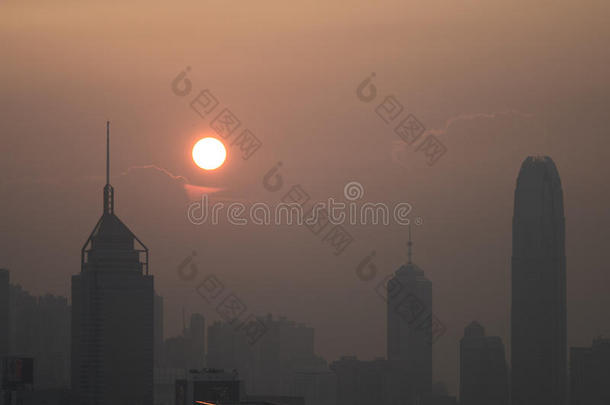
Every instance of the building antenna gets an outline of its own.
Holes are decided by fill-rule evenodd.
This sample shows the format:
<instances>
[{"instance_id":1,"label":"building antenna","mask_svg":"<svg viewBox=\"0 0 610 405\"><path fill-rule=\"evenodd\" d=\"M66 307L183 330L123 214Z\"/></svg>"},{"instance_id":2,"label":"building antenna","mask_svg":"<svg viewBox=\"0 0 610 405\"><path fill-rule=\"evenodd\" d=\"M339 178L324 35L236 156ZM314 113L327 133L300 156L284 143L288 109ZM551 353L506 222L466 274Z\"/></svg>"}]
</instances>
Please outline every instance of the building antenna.
<instances>
[{"instance_id":1,"label":"building antenna","mask_svg":"<svg viewBox=\"0 0 610 405\"><path fill-rule=\"evenodd\" d=\"M110 155L109 124L109 120L106 123L107 146L106 151L106 184L104 188L104 192L103 211L106 214L114 214L114 192L113 188L110 184Z\"/></svg>"},{"instance_id":2,"label":"building antenna","mask_svg":"<svg viewBox=\"0 0 610 405\"><path fill-rule=\"evenodd\" d=\"M106 184L110 184L110 154L109 149L110 151L109 129L109 125L110 123L108 120L106 124L107 145L106 156Z\"/></svg>"}]
</instances>

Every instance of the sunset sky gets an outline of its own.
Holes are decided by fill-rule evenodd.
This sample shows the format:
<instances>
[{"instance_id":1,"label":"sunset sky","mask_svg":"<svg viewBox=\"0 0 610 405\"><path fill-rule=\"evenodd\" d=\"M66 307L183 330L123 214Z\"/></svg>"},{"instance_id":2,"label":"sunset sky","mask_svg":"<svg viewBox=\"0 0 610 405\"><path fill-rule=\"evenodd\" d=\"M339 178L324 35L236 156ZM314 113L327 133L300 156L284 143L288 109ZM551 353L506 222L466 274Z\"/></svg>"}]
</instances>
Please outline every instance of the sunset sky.
<instances>
[{"instance_id":1,"label":"sunset sky","mask_svg":"<svg viewBox=\"0 0 610 405\"><path fill-rule=\"evenodd\" d=\"M178 264L195 249L201 274L215 274L256 313L275 313L315 327L317 352L330 361L352 353L365 360L385 355L385 305L375 291L377 281L363 282L354 275L357 264L374 249L381 274L393 273L406 259L406 226L350 226L355 242L339 257L306 229L284 226L193 225L186 219L186 204L203 191L213 200L276 203L282 195L268 192L262 185L263 176L280 160L286 185L299 184L317 199L342 198L345 184L355 180L364 186L366 202L410 203L423 224L414 227L414 260L433 283L434 312L448 330L434 346L435 378L457 391L458 341L466 324L478 319L488 333L509 340L511 226L515 180L526 155L548 154L556 162L564 189L568 286L568 346L586 345L598 334L610 335L605 308L609 308L607 242L610 238L608 163L610 116L610 3L606 1L373 1L329 2L244 1L240 2L184 1L176 4L156 1L105 2L36 0L0 2L0 84L0 129L3 153L0 162L0 267L10 268L12 280L36 294L52 293L69 296L70 276L80 271L80 249L101 214L105 156L105 121L111 120L111 180L116 192L116 214L149 246L156 290L166 298L166 337L181 331L182 311L203 313L210 322L218 315L176 271ZM263 143L259 151L247 160L229 146L226 164L214 171L200 170L190 157L196 139L215 135L209 124L221 108L229 108ZM374 112L377 104L391 94L448 148L436 165L428 166L424 155L402 141ZM204 88L218 98L219 108L203 119L188 104ZM356 87L374 71L378 97L373 103L363 103L356 95ZM182 97L172 92L172 80L188 66L192 92Z\"/></svg>"}]
</instances>

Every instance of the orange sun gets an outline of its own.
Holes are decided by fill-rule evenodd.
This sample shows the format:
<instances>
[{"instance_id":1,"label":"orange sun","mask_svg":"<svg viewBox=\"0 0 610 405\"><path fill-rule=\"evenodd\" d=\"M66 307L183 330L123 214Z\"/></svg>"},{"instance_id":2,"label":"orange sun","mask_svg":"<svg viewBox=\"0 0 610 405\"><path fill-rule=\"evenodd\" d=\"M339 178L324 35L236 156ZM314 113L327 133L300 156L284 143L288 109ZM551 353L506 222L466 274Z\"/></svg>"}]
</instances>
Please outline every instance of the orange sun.
<instances>
[{"instance_id":1,"label":"orange sun","mask_svg":"<svg viewBox=\"0 0 610 405\"><path fill-rule=\"evenodd\" d=\"M192 156L195 163L201 168L207 170L214 170L221 166L225 161L227 152L223 143L217 139L212 137L207 137L199 140L194 146L192 152Z\"/></svg>"}]
</instances>

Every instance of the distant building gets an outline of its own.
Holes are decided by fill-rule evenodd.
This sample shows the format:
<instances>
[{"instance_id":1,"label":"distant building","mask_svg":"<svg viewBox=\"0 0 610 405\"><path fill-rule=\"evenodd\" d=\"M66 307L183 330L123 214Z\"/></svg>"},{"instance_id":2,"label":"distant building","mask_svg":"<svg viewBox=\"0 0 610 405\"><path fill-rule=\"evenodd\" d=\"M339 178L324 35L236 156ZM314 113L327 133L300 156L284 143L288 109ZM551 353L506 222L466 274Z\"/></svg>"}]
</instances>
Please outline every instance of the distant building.
<instances>
[{"instance_id":1,"label":"distant building","mask_svg":"<svg viewBox=\"0 0 610 405\"><path fill-rule=\"evenodd\" d=\"M336 374L337 386L337 405L368 405L372 404L385 405L420 405L423 403L408 402L404 400L411 392L411 388L405 382L403 365L399 362L382 359L367 361L358 360L355 356L344 356L330 364L330 368Z\"/></svg>"},{"instance_id":2,"label":"distant building","mask_svg":"<svg viewBox=\"0 0 610 405\"><path fill-rule=\"evenodd\" d=\"M430 392L432 384L432 328L419 327L432 313L432 284L425 276L423 270L412 262L412 242L409 236L408 249L408 261L397 270L394 277L389 280L387 287L387 358L405 370L401 374L404 380L403 385L410 387L408 396L402 399L407 404L417 404Z\"/></svg>"},{"instance_id":3,"label":"distant building","mask_svg":"<svg viewBox=\"0 0 610 405\"><path fill-rule=\"evenodd\" d=\"M238 329L235 325L224 322L216 322L208 328L208 347L207 366L217 368L236 369L245 383L247 391L250 395L287 396L293 395L294 373L307 370L325 368L326 362L314 354L314 332L313 328L283 318L275 319L269 314L267 317L258 317L256 322L265 329L253 342L247 332L248 328L244 327Z\"/></svg>"},{"instance_id":4,"label":"distant building","mask_svg":"<svg viewBox=\"0 0 610 405\"><path fill-rule=\"evenodd\" d=\"M562 405L566 404L567 362L565 223L561 182L556 166L549 157L528 157L522 164L518 177L514 197L512 260L511 349L511 400L513 405Z\"/></svg>"},{"instance_id":5,"label":"distant building","mask_svg":"<svg viewBox=\"0 0 610 405\"><path fill-rule=\"evenodd\" d=\"M81 272L72 277L72 387L79 405L141 405L153 403L154 313L154 297L153 276L148 273L148 250L143 244L114 213L114 190L109 181L109 166L107 153L107 181L104 188L103 213L81 251Z\"/></svg>"},{"instance_id":6,"label":"distant building","mask_svg":"<svg viewBox=\"0 0 610 405\"><path fill-rule=\"evenodd\" d=\"M610 339L600 339L593 340L592 346L583 348L574 347L570 349L570 405L605 405L610 404Z\"/></svg>"},{"instance_id":7,"label":"distant building","mask_svg":"<svg viewBox=\"0 0 610 405\"><path fill-rule=\"evenodd\" d=\"M176 380L175 387L175 405L189 405L197 403L209 403L216 404L239 403L241 399L245 397L243 389L243 383L240 379L237 371L225 372L227 371L216 369L205 369L198 371L193 371L188 373L185 379Z\"/></svg>"},{"instance_id":8,"label":"distant building","mask_svg":"<svg viewBox=\"0 0 610 405\"><path fill-rule=\"evenodd\" d=\"M176 381L179 380L185 380L189 370L184 369L154 368L154 405L174 405L175 401Z\"/></svg>"},{"instance_id":9,"label":"distant building","mask_svg":"<svg viewBox=\"0 0 610 405\"><path fill-rule=\"evenodd\" d=\"M291 389L290 393L295 396L302 397L305 401L305 405L337 405L337 378L335 373L326 366L322 366L309 369L304 369L295 371L292 376L292 381L290 385Z\"/></svg>"},{"instance_id":10,"label":"distant building","mask_svg":"<svg viewBox=\"0 0 610 405\"><path fill-rule=\"evenodd\" d=\"M70 384L70 332L71 310L66 297L59 297L48 294L38 298L37 331L37 349L34 353L35 365L35 389L41 389L68 388Z\"/></svg>"},{"instance_id":11,"label":"distant building","mask_svg":"<svg viewBox=\"0 0 610 405\"><path fill-rule=\"evenodd\" d=\"M11 354L30 357L34 359L34 374L35 388L44 390L69 387L70 380L70 307L66 298L48 294L40 297L33 296L18 285L10 285L10 310Z\"/></svg>"},{"instance_id":12,"label":"distant building","mask_svg":"<svg viewBox=\"0 0 610 405\"><path fill-rule=\"evenodd\" d=\"M202 369L205 365L205 318L199 312L191 315L189 327L184 327L182 335L169 338L163 343L161 357L157 367L175 369Z\"/></svg>"},{"instance_id":13,"label":"distant building","mask_svg":"<svg viewBox=\"0 0 610 405\"><path fill-rule=\"evenodd\" d=\"M206 335L205 337L206 327L204 315L197 313L191 315L190 321L190 325L188 333L189 343L188 368L191 369L202 369L205 365L205 347L206 349L205 341Z\"/></svg>"},{"instance_id":14,"label":"distant building","mask_svg":"<svg viewBox=\"0 0 610 405\"><path fill-rule=\"evenodd\" d=\"M251 378L255 368L257 359L256 353L258 349L248 343L247 337L244 333L239 333L234 326L228 323L217 321L212 324L208 327L207 350L207 366L211 368L231 370L234 369L238 371L241 377L248 386L248 392L253 392Z\"/></svg>"},{"instance_id":15,"label":"distant building","mask_svg":"<svg viewBox=\"0 0 610 405\"><path fill-rule=\"evenodd\" d=\"M0 358L9 354L10 350L10 291L10 275L8 270L4 269L0 269Z\"/></svg>"},{"instance_id":16,"label":"distant building","mask_svg":"<svg viewBox=\"0 0 610 405\"><path fill-rule=\"evenodd\" d=\"M189 358L190 340L185 336L177 336L166 339L163 346L163 356L164 360L162 364L163 368L188 370Z\"/></svg>"},{"instance_id":17,"label":"distant building","mask_svg":"<svg viewBox=\"0 0 610 405\"><path fill-rule=\"evenodd\" d=\"M476 321L469 324L465 329L464 336L460 342L460 405L508 405L508 371L505 356L504 346L500 338L495 336L489 337L485 335L484 328Z\"/></svg>"},{"instance_id":18,"label":"distant building","mask_svg":"<svg viewBox=\"0 0 610 405\"><path fill-rule=\"evenodd\" d=\"M164 332L164 301L163 297L155 293L154 298L154 363L156 367L159 367L162 361L163 354Z\"/></svg>"},{"instance_id":19,"label":"distant building","mask_svg":"<svg viewBox=\"0 0 610 405\"><path fill-rule=\"evenodd\" d=\"M458 403L456 397L449 395L445 384L441 382L436 382L432 384L432 389L429 395L426 396L422 402L422 405L457 405Z\"/></svg>"}]
</instances>

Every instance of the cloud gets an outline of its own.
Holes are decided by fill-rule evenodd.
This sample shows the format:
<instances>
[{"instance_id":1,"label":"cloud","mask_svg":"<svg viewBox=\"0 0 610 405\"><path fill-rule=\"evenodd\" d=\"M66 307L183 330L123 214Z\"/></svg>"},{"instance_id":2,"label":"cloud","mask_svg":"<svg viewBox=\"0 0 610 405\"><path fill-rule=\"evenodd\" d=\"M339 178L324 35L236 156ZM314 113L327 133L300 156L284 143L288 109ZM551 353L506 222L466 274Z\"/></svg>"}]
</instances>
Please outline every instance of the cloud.
<instances>
[{"instance_id":1,"label":"cloud","mask_svg":"<svg viewBox=\"0 0 610 405\"><path fill-rule=\"evenodd\" d=\"M172 174L169 170L159 167L155 165L142 165L140 166L131 166L125 171L120 174L120 176L127 176L130 172L138 170L142 170L151 169L155 170L164 174L170 178L184 183L190 183L187 177Z\"/></svg>"},{"instance_id":2,"label":"cloud","mask_svg":"<svg viewBox=\"0 0 610 405\"><path fill-rule=\"evenodd\" d=\"M498 112L484 113L475 113L461 114L448 119L443 127L434 129L427 129L420 138L419 143L429 135L433 135L437 137L441 137L451 131L460 124L466 122L481 120L491 121L499 118L526 119L532 119L537 116L532 113L523 112L515 110L507 110ZM392 142L391 158L393 163L400 166L405 167L410 160L408 154L412 153L416 147L415 144L410 145L401 140L396 140ZM443 138L438 140L444 142Z\"/></svg>"},{"instance_id":3,"label":"cloud","mask_svg":"<svg viewBox=\"0 0 610 405\"><path fill-rule=\"evenodd\" d=\"M167 169L154 165L142 165L140 166L131 166L125 171L121 173L121 176L128 176L132 172L140 170L153 170L164 175L168 178L177 182L180 183L189 200L195 200L201 198L202 195L216 194L226 189L225 188L204 186L193 184L190 181L187 177L173 174Z\"/></svg>"}]
</instances>

